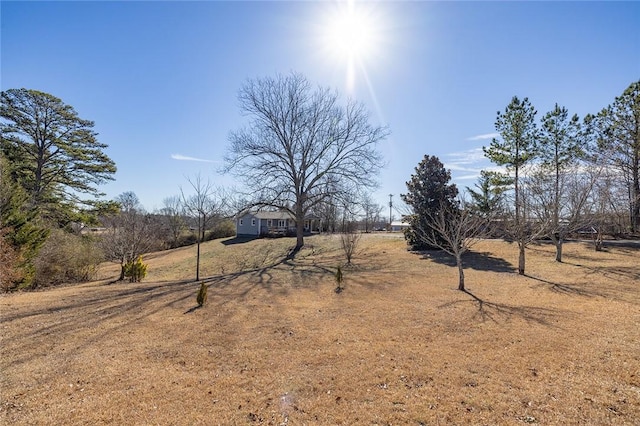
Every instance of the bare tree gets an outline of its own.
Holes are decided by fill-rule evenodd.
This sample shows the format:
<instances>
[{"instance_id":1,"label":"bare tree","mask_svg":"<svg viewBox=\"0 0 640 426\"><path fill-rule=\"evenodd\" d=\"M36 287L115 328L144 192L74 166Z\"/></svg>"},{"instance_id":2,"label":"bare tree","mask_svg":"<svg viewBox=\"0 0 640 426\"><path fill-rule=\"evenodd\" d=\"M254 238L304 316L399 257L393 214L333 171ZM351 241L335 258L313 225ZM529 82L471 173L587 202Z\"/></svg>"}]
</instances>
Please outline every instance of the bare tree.
<instances>
[{"instance_id":1,"label":"bare tree","mask_svg":"<svg viewBox=\"0 0 640 426\"><path fill-rule=\"evenodd\" d=\"M364 232L369 232L371 227L373 227L373 223L378 219L384 207L374 201L370 193L363 193L360 198L360 204L362 208L363 217L364 223Z\"/></svg>"},{"instance_id":2,"label":"bare tree","mask_svg":"<svg viewBox=\"0 0 640 426\"><path fill-rule=\"evenodd\" d=\"M193 195L188 195L181 189L182 203L186 213L197 221L197 244L196 267L196 276L195 280L199 282L200 264L200 247L201 243L205 238L205 231L210 224L215 218L219 218L222 213L224 205L224 200L223 191L219 188L215 188L209 180L203 181L199 173L193 178L187 179L191 187L194 191Z\"/></svg>"},{"instance_id":3,"label":"bare tree","mask_svg":"<svg viewBox=\"0 0 640 426\"><path fill-rule=\"evenodd\" d=\"M628 212L627 187L625 182L620 179L620 172L610 167L595 166L600 170L598 178L595 182L594 187L588 205L590 207L588 215L590 220L589 224L593 233L593 237L594 247L597 252L603 249L604 234L616 234L625 232L629 227L629 222L630 218Z\"/></svg>"},{"instance_id":4,"label":"bare tree","mask_svg":"<svg viewBox=\"0 0 640 426\"><path fill-rule=\"evenodd\" d=\"M115 198L120 206L120 211L114 214L109 214L102 218L102 222L106 229L101 238L101 246L108 260L119 263L121 267L119 281L124 279L126 263L134 261L140 255L157 248L157 227L150 215L146 213L134 192L126 192Z\"/></svg>"},{"instance_id":5,"label":"bare tree","mask_svg":"<svg viewBox=\"0 0 640 426\"><path fill-rule=\"evenodd\" d=\"M459 276L458 290L465 291L464 266L462 256L471 249L474 244L488 234L491 217L480 214L463 200L459 200L458 203L440 203L438 208L425 212L425 219L416 223L420 223L413 228L415 235L427 246L439 248L455 258Z\"/></svg>"},{"instance_id":6,"label":"bare tree","mask_svg":"<svg viewBox=\"0 0 640 426\"><path fill-rule=\"evenodd\" d=\"M347 260L347 264L351 264L351 261L356 252L359 242L361 238L361 234L357 230L353 229L347 229L340 235L341 241L341 246Z\"/></svg>"},{"instance_id":7,"label":"bare tree","mask_svg":"<svg viewBox=\"0 0 640 426\"><path fill-rule=\"evenodd\" d=\"M175 195L165 198L163 201L163 207L160 211L171 241L170 247L174 248L178 246L178 242L182 233L186 227L184 211L182 203L182 197Z\"/></svg>"},{"instance_id":8,"label":"bare tree","mask_svg":"<svg viewBox=\"0 0 640 426\"><path fill-rule=\"evenodd\" d=\"M342 106L336 93L324 88L313 89L307 79L299 74L294 73L270 78L250 80L240 89L239 99L242 112L250 118L249 127L230 133L231 146L226 159L226 171L231 171L243 179L248 188L258 193L254 205L275 206L289 211L295 217L297 238L294 254L304 245L304 220L309 210L331 197L341 199L344 194L354 193L356 188L373 188L376 184L375 177L383 164L376 145L389 134L387 127L373 126L369 123L369 115L361 104L350 101Z\"/></svg>"},{"instance_id":9,"label":"bare tree","mask_svg":"<svg viewBox=\"0 0 640 426\"><path fill-rule=\"evenodd\" d=\"M533 166L527 184L531 217L539 224L548 224L545 234L550 237L556 248L556 262L562 262L562 253L563 243L569 235L581 229L590 223L593 206L591 194L602 173L602 166L582 164L570 166L566 166L558 173L550 173L545 166Z\"/></svg>"}]
</instances>

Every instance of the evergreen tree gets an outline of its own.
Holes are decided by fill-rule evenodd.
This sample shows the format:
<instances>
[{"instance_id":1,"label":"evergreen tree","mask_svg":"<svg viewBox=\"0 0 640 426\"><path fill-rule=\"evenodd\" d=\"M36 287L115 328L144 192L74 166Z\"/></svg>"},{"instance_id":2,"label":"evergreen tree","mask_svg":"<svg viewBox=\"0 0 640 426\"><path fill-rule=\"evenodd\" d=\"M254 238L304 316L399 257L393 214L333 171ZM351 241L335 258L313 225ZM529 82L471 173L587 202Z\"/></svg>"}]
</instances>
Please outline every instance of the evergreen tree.
<instances>
[{"instance_id":1,"label":"evergreen tree","mask_svg":"<svg viewBox=\"0 0 640 426\"><path fill-rule=\"evenodd\" d=\"M14 288L28 287L32 284L34 276L34 268L33 261L39 248L45 241L48 235L47 229L39 225L39 221L34 210L27 208L26 202L28 197L25 191L12 180L6 159L0 153L0 238L2 242L1 246L6 248L7 258L2 261L4 269L1 286L5 290L10 290Z\"/></svg>"},{"instance_id":2,"label":"evergreen tree","mask_svg":"<svg viewBox=\"0 0 640 426\"><path fill-rule=\"evenodd\" d=\"M538 151L541 161L541 171L545 176L549 176L551 185L551 203L542 210L547 211L551 223L549 235L556 247L556 261L562 262L562 245L566 234L570 229L566 226L561 225L561 217L563 202L562 183L563 173L572 166L576 165L579 159L584 156L584 139L581 133L581 127L578 115L573 115L570 119L567 109L556 104L553 110L548 112L542 119L542 124L539 142ZM578 211L566 212L566 214L577 217Z\"/></svg>"},{"instance_id":3,"label":"evergreen tree","mask_svg":"<svg viewBox=\"0 0 640 426\"><path fill-rule=\"evenodd\" d=\"M505 191L513 184L512 179L505 175L497 172L492 171L482 170L477 183L475 184L476 190L467 187L467 191L471 197L471 202L469 207L474 211L486 217L489 215L496 215L502 206Z\"/></svg>"},{"instance_id":4,"label":"evergreen tree","mask_svg":"<svg viewBox=\"0 0 640 426\"><path fill-rule=\"evenodd\" d=\"M620 96L615 98L613 104L602 110L596 117L590 116L584 119L591 125L596 134L600 154L607 158L608 162L618 170L628 189L630 226L630 231L634 233L640 231L640 80L632 83Z\"/></svg>"},{"instance_id":5,"label":"evergreen tree","mask_svg":"<svg viewBox=\"0 0 640 426\"><path fill-rule=\"evenodd\" d=\"M536 143L538 132L535 120L536 111L527 98L520 100L515 95L503 113L498 110L495 128L500 133L501 139L494 138L489 147L484 147L485 156L497 165L506 166L507 170L514 173L514 217L512 230L519 247L519 264L518 268L519 274L523 275L525 271L525 249L530 240L530 235L527 231L523 197L521 185L521 174L522 168L536 157Z\"/></svg>"},{"instance_id":6,"label":"evergreen tree","mask_svg":"<svg viewBox=\"0 0 640 426\"><path fill-rule=\"evenodd\" d=\"M94 125L92 121L81 119L73 108L52 95L40 91L25 89L10 89L1 93L0 114L0 151L8 158L12 177L28 194L28 204L39 211L44 217L59 221L69 221L79 199L79 194L88 194L96 197L101 195L95 186L112 179L116 169L114 162L102 151L108 146L97 141L97 134L92 129ZM89 203L93 200L83 200Z\"/></svg>"},{"instance_id":7,"label":"evergreen tree","mask_svg":"<svg viewBox=\"0 0 640 426\"><path fill-rule=\"evenodd\" d=\"M416 168L415 173L407 183L408 194L401 194L401 198L412 210L412 214L407 217L410 226L405 232L405 237L411 248L415 250L439 248L439 246L427 243L421 234L426 230L431 229L428 222L435 212L442 210L443 204L447 206L455 206L458 193L456 185L450 183L451 174L436 156L426 155ZM456 209L452 208L444 210L453 211ZM438 240L445 244L444 240Z\"/></svg>"}]
</instances>

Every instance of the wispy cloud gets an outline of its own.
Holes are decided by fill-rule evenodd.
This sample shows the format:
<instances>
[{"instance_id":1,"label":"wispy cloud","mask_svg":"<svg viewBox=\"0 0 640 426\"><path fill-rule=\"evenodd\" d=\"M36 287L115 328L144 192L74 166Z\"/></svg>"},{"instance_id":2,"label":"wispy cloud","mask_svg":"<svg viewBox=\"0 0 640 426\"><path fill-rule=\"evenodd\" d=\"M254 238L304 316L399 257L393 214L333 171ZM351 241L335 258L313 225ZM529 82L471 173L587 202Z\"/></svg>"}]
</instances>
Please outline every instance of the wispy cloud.
<instances>
[{"instance_id":1,"label":"wispy cloud","mask_svg":"<svg viewBox=\"0 0 640 426\"><path fill-rule=\"evenodd\" d=\"M480 176L480 172L482 169L482 163L487 161L482 148L474 148L469 150L451 153L446 155L444 159L444 167L454 172L455 180L468 180L475 179Z\"/></svg>"},{"instance_id":2,"label":"wispy cloud","mask_svg":"<svg viewBox=\"0 0 640 426\"><path fill-rule=\"evenodd\" d=\"M466 165L476 164L486 159L484 153L483 148L474 148L469 150L451 153L447 154L447 158L446 160L447 164L454 166L459 167ZM459 171L463 169L458 168Z\"/></svg>"},{"instance_id":3,"label":"wispy cloud","mask_svg":"<svg viewBox=\"0 0 640 426\"><path fill-rule=\"evenodd\" d=\"M188 156L187 156L180 154L171 154L171 158L175 160L184 161L194 161L199 162L214 163L218 163L219 161L204 159Z\"/></svg>"},{"instance_id":4,"label":"wispy cloud","mask_svg":"<svg viewBox=\"0 0 640 426\"><path fill-rule=\"evenodd\" d=\"M474 136L467 138L468 142L469 141L485 140L490 139L497 138L500 134L498 133L490 133L486 134L482 134Z\"/></svg>"}]
</instances>

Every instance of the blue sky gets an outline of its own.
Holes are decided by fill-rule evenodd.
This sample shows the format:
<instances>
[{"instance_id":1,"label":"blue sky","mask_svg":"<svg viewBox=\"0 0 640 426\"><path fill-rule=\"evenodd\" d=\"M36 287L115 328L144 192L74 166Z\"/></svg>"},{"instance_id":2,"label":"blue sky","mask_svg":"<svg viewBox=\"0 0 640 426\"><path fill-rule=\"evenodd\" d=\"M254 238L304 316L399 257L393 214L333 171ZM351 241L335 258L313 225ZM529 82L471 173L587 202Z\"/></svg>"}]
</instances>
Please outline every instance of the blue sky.
<instances>
[{"instance_id":1,"label":"blue sky","mask_svg":"<svg viewBox=\"0 0 640 426\"><path fill-rule=\"evenodd\" d=\"M74 107L82 118L93 120L101 142L108 144L107 154L117 163L116 180L101 187L110 199L125 191L134 191L148 210L162 207L162 199L188 188L187 178L200 174L223 186L235 185L234 178L217 173L228 144L228 133L246 124L238 109L237 92L246 79L299 71L314 84L334 88L344 97L353 97L369 107L372 123L389 125L392 135L379 146L388 164L380 173L381 186L373 195L382 204L406 191L405 183L425 154L438 156L452 172L458 187L473 186L480 169L491 166L481 155L481 146L489 144L497 111L503 110L513 96L529 97L541 116L557 103L582 116L599 111L640 76L640 2L356 2L352 13L365 19L367 39L357 53L357 65L348 79L348 59L325 40L334 33L333 24L345 11L345 4L333 1L313 2L15 2L1 1L1 90L23 87L49 92Z\"/></svg>"}]
</instances>

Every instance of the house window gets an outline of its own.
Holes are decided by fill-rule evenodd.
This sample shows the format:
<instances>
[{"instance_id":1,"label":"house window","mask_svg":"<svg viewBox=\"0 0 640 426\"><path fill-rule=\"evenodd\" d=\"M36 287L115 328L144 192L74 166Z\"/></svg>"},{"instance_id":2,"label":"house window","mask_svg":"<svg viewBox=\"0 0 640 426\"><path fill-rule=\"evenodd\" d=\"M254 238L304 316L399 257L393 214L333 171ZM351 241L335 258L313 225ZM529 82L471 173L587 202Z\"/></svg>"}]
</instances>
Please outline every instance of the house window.
<instances>
[{"instance_id":1,"label":"house window","mask_svg":"<svg viewBox=\"0 0 640 426\"><path fill-rule=\"evenodd\" d=\"M239 219L239 225L242 226L243 224L243 219Z\"/></svg>"},{"instance_id":2,"label":"house window","mask_svg":"<svg viewBox=\"0 0 640 426\"><path fill-rule=\"evenodd\" d=\"M267 221L267 226L270 227L272 226L272 221L273 220L269 219Z\"/></svg>"},{"instance_id":3,"label":"house window","mask_svg":"<svg viewBox=\"0 0 640 426\"><path fill-rule=\"evenodd\" d=\"M282 228L285 227L285 220L279 220L278 223L278 227Z\"/></svg>"},{"instance_id":4,"label":"house window","mask_svg":"<svg viewBox=\"0 0 640 426\"><path fill-rule=\"evenodd\" d=\"M254 217L251 222L251 225L254 226L256 225L256 221Z\"/></svg>"}]
</instances>

